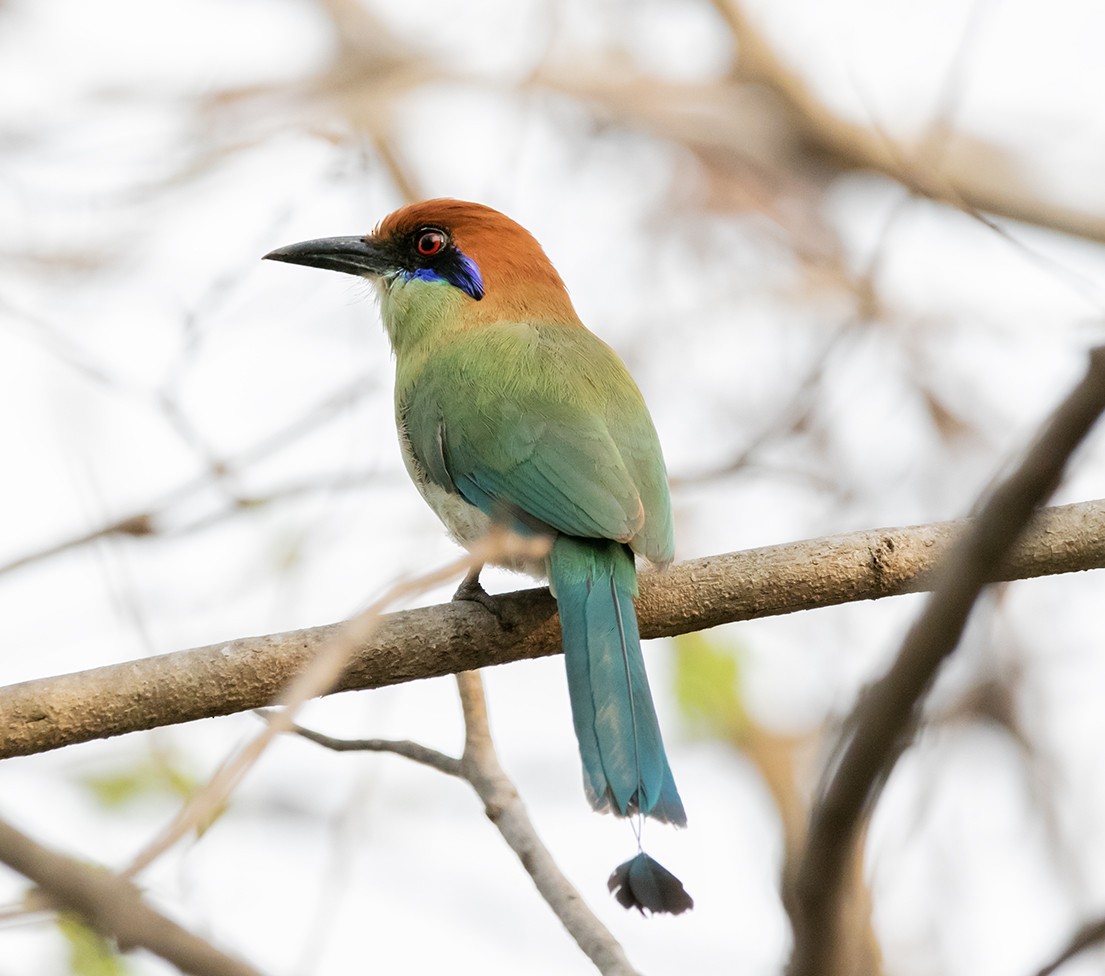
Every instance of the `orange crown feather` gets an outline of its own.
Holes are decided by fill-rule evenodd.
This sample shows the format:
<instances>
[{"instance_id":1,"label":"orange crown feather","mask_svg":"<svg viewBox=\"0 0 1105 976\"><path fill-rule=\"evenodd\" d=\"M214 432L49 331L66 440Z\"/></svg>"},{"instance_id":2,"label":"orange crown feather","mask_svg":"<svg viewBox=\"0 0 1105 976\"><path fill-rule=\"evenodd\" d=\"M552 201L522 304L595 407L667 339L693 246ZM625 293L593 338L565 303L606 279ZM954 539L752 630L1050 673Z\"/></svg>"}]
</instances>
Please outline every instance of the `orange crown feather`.
<instances>
[{"instance_id":1,"label":"orange crown feather","mask_svg":"<svg viewBox=\"0 0 1105 976\"><path fill-rule=\"evenodd\" d=\"M566 286L538 242L524 227L500 212L484 205L448 198L437 198L404 206L383 219L371 235L378 240L397 239L424 227L435 227L447 232L456 247L477 266L484 282L484 298L471 311L480 318L500 319L505 315L539 316L551 320L578 323Z\"/></svg>"}]
</instances>

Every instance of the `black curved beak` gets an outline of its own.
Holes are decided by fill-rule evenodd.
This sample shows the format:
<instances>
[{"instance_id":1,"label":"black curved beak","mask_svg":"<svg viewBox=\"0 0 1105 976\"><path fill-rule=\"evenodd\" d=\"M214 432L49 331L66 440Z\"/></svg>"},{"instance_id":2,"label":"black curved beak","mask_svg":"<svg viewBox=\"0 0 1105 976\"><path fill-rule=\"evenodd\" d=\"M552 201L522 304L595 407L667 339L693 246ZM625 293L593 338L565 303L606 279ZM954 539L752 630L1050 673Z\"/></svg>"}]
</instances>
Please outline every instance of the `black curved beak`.
<instances>
[{"instance_id":1,"label":"black curved beak","mask_svg":"<svg viewBox=\"0 0 1105 976\"><path fill-rule=\"evenodd\" d=\"M265 255L263 259L320 268L360 276L382 276L395 268L392 258L382 247L370 238L360 237L334 237L301 242L278 248Z\"/></svg>"}]
</instances>

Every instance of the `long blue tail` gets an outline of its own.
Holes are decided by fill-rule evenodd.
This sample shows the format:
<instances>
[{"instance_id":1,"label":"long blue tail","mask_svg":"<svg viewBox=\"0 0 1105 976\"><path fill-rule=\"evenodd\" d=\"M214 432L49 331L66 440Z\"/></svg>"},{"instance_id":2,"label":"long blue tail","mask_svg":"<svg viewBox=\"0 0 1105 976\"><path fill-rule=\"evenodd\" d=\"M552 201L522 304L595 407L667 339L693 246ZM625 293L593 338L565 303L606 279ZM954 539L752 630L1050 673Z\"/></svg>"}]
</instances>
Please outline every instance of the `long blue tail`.
<instances>
[{"instance_id":1,"label":"long blue tail","mask_svg":"<svg viewBox=\"0 0 1105 976\"><path fill-rule=\"evenodd\" d=\"M585 787L592 807L626 817L636 812L684 827L686 816L667 760L646 675L633 600L637 590L636 571L630 551L620 543L560 536L555 540L550 556L550 579L558 604L573 717L583 765Z\"/></svg>"}]
</instances>

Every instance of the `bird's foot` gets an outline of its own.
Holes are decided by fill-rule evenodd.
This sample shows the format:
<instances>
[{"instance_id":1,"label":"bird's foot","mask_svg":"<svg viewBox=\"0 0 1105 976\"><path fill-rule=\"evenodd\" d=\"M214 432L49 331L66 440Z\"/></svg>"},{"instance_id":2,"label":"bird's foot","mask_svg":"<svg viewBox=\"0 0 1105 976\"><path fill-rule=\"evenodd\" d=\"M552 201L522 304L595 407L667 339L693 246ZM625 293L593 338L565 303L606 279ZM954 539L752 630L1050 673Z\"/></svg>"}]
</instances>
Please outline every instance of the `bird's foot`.
<instances>
[{"instance_id":1,"label":"bird's foot","mask_svg":"<svg viewBox=\"0 0 1105 976\"><path fill-rule=\"evenodd\" d=\"M487 593L480 582L479 577L482 568L480 564L469 571L453 595L452 601L465 601L478 603L494 616L504 631L511 631L516 626L516 622L495 597Z\"/></svg>"}]
</instances>

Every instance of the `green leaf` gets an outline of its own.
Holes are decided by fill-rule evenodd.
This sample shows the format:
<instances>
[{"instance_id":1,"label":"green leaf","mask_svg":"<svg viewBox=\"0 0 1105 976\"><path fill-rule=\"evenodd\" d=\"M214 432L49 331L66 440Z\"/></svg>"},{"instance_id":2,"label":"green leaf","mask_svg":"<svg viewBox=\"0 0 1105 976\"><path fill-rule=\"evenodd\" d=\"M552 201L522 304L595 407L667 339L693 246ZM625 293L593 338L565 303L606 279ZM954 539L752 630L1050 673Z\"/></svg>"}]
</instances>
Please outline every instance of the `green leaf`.
<instances>
[{"instance_id":1,"label":"green leaf","mask_svg":"<svg viewBox=\"0 0 1105 976\"><path fill-rule=\"evenodd\" d=\"M86 775L80 781L106 809L117 810L145 799L169 799L190 800L202 782L187 769L187 762L169 750L158 749L128 765L102 773ZM196 825L196 837L202 836L229 808L225 803L218 806L207 819Z\"/></svg>"},{"instance_id":2,"label":"green leaf","mask_svg":"<svg viewBox=\"0 0 1105 976\"><path fill-rule=\"evenodd\" d=\"M69 949L68 959L71 976L133 976L135 971L127 960L115 951L110 941L86 925L74 915L62 914L57 918L57 926Z\"/></svg>"},{"instance_id":3,"label":"green leaf","mask_svg":"<svg viewBox=\"0 0 1105 976\"><path fill-rule=\"evenodd\" d=\"M103 773L82 776L81 782L103 806L109 809L118 809L146 798L172 798L189 799L198 787L198 780L186 767L181 758L167 751L159 750L126 766L121 766Z\"/></svg>"},{"instance_id":4,"label":"green leaf","mask_svg":"<svg viewBox=\"0 0 1105 976\"><path fill-rule=\"evenodd\" d=\"M675 695L687 724L699 735L730 740L739 739L748 724L743 703L738 649L700 633L690 633L675 638Z\"/></svg>"}]
</instances>

